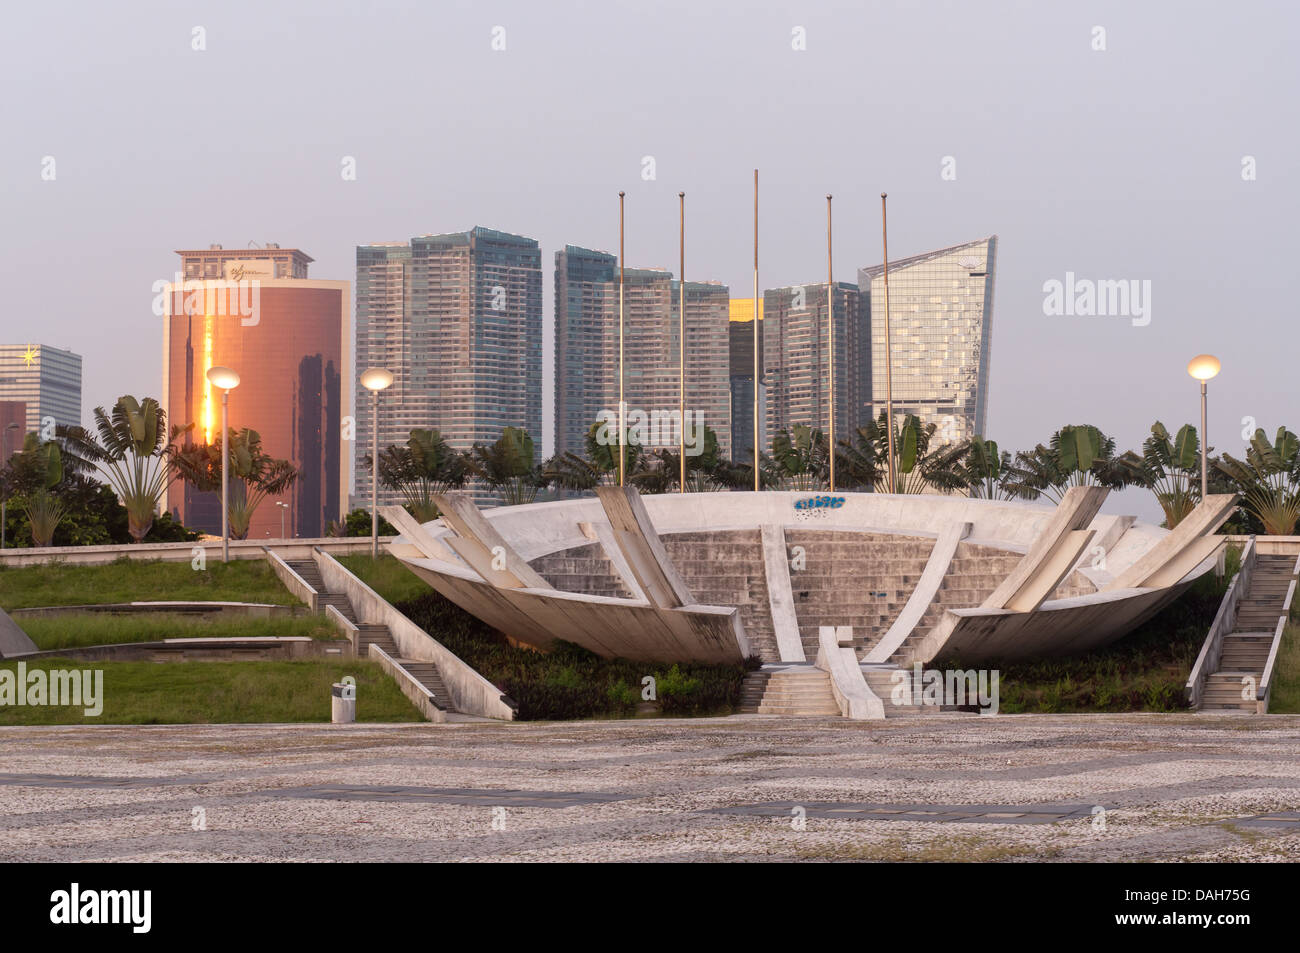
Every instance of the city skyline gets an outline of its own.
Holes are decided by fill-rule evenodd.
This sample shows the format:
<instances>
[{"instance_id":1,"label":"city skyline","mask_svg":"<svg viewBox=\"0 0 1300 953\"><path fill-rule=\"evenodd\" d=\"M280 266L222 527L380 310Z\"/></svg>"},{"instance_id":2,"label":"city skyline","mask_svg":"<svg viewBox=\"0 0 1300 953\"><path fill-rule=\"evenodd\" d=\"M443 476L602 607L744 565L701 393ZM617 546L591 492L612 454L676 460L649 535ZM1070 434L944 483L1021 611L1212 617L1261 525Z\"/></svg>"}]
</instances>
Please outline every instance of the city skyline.
<instances>
[{"instance_id":1,"label":"city skyline","mask_svg":"<svg viewBox=\"0 0 1300 953\"><path fill-rule=\"evenodd\" d=\"M55 9L20 7L7 24L11 69L49 94L6 104L12 148L0 158L8 216L25 227L6 231L0 265L12 291L2 341L38 340L98 358L85 369L82 411L161 386L156 366L133 355L157 321L145 303L154 282L173 278L172 248L191 241L284 240L312 248L319 275L349 277L358 241L399 239L445 225L496 224L536 238L548 254L571 241L606 250L617 245L617 191L627 190L627 260L666 267L677 263L677 191L687 192L687 278L711 276L739 295L752 294L752 169L760 168L761 284L777 288L824 276L826 192L835 193L836 280L882 258L879 193L889 192L890 257L901 258L971 235L1000 235L997 369L987 409L999 445L1027 449L1067 422L1094 422L1126 447L1140 446L1149 420L1196 423L1197 394L1184 369L1191 355L1212 351L1224 362L1209 399L1209 431L1215 447L1241 453L1249 419L1270 430L1300 415L1283 348L1260 347L1289 326L1285 229L1300 209L1300 185L1283 171L1300 143L1295 125L1275 121L1300 90L1287 50L1300 10L1257 4L1214 14L1100 3L1088 17L1068 8L949 6L932 18L889 3L869 10L813 1L795 10L759 3L744 15L668 1L653 8L614 7L600 24L505 1L490 11L395 6L380 20L326 0L315 18L233 2L186 17L166 3L144 4L137 23L87 5L70 33ZM1094 280L1150 280L1155 302L1150 321L1044 311L1045 284L1072 274ZM303 84L293 110L252 109L242 118L238 144L218 147L200 125L166 120L190 113L195 90L218 90L223 101L263 101L266 63L278 80ZM426 68L428 37L441 36L438 75L474 76L471 88L450 96ZM411 124L432 95L440 104L437 124ZM835 131L834 147L811 148L815 128ZM71 281L66 251L74 234L82 249ZM350 68L335 71L321 50L338 51ZM384 74L383 96L357 75ZM207 49L192 48L194 26L206 29ZM547 108L518 109L521 90ZM552 295L543 294L544 323L550 334ZM493 28L506 30L505 49L493 49ZM1061 373L1061 362L1105 372Z\"/></svg>"}]
</instances>

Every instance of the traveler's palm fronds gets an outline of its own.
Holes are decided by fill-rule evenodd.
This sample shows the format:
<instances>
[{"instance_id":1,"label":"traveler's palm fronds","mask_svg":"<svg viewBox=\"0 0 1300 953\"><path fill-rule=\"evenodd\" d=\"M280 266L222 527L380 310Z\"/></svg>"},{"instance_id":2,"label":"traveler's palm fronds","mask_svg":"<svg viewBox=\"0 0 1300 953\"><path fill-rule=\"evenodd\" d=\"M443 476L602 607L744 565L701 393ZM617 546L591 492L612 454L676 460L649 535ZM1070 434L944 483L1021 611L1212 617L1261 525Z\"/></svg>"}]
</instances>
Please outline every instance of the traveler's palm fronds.
<instances>
[{"instance_id":1,"label":"traveler's palm fronds","mask_svg":"<svg viewBox=\"0 0 1300 953\"><path fill-rule=\"evenodd\" d=\"M1262 429L1256 429L1244 461L1225 453L1215 464L1241 491L1245 508L1261 521L1269 535L1291 535L1300 519L1300 439L1284 427L1280 427L1271 443Z\"/></svg>"}]
</instances>

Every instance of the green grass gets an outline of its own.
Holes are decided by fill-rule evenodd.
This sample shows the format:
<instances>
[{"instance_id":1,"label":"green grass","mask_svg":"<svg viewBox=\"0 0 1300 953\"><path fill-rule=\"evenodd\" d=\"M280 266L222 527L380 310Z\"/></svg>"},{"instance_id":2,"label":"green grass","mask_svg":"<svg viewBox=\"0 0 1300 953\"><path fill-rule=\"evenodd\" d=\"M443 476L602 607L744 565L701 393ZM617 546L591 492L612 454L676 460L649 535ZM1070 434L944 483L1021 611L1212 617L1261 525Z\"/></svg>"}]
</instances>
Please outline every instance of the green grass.
<instances>
[{"instance_id":1,"label":"green grass","mask_svg":"<svg viewBox=\"0 0 1300 953\"><path fill-rule=\"evenodd\" d=\"M1300 625L1292 623L1285 628L1279 648L1272 677L1273 682L1269 704L1269 713L1300 713Z\"/></svg>"},{"instance_id":2,"label":"green grass","mask_svg":"<svg viewBox=\"0 0 1300 953\"><path fill-rule=\"evenodd\" d=\"M330 686L348 674L357 682L357 720L364 722L416 722L424 719L377 664L362 660L203 662L89 662L67 659L50 659L26 664L27 669L103 670L103 711L97 718L84 715L84 707L26 706L0 705L0 725L117 724L196 724L329 722L331 706ZM17 662L0 663L0 669L16 669Z\"/></svg>"},{"instance_id":3,"label":"green grass","mask_svg":"<svg viewBox=\"0 0 1300 953\"><path fill-rule=\"evenodd\" d=\"M262 560L234 560L226 564L209 559L204 570L194 570L189 561L169 562L121 558L110 564L91 566L58 562L26 567L0 567L0 609L63 605L102 604L141 601L231 601L292 605L300 603L285 588L268 564Z\"/></svg>"},{"instance_id":4,"label":"green grass","mask_svg":"<svg viewBox=\"0 0 1300 953\"><path fill-rule=\"evenodd\" d=\"M71 613L49 617L26 617L16 620L41 650L49 650L131 642L145 642L179 638L234 638L306 636L315 639L336 639L341 637L337 629L318 615L288 616L268 618L210 617L206 618L166 613L127 614L91 613Z\"/></svg>"},{"instance_id":5,"label":"green grass","mask_svg":"<svg viewBox=\"0 0 1300 953\"><path fill-rule=\"evenodd\" d=\"M337 557L339 562L391 604L416 599L431 592L430 586L416 576L401 562L393 556L384 554L376 562L367 554L355 554Z\"/></svg>"},{"instance_id":6,"label":"green grass","mask_svg":"<svg viewBox=\"0 0 1300 953\"><path fill-rule=\"evenodd\" d=\"M1007 713L1062 713L1150 711L1169 712L1186 710L1184 687L1238 562L1230 550L1227 571L1222 580L1210 573L1197 580L1178 600L1123 639L1103 649L1078 657L967 665L956 659L944 660L926 667L940 669L981 668L1000 671L1000 711Z\"/></svg>"}]
</instances>

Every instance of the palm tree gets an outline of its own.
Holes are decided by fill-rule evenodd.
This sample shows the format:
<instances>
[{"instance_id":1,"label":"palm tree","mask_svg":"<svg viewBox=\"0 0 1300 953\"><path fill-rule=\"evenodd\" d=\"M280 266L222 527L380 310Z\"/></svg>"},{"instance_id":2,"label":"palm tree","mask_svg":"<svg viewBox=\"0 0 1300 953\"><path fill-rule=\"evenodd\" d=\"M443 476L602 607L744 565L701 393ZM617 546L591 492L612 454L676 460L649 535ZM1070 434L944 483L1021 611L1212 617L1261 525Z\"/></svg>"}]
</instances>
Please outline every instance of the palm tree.
<instances>
[{"instance_id":1,"label":"palm tree","mask_svg":"<svg viewBox=\"0 0 1300 953\"><path fill-rule=\"evenodd\" d=\"M391 446L380 453L379 464L380 483L387 488L401 491L410 513L422 523L438 518L439 512L431 497L464 485L469 468L464 455L451 447L436 429L416 429L411 431L405 446ZM368 453L365 458L366 466L374 466Z\"/></svg>"},{"instance_id":2,"label":"palm tree","mask_svg":"<svg viewBox=\"0 0 1300 953\"><path fill-rule=\"evenodd\" d=\"M803 491L823 489L829 483L829 458L828 443L823 432L804 424L796 424L789 430L782 429L773 438L770 466L775 484L790 489Z\"/></svg>"},{"instance_id":3,"label":"palm tree","mask_svg":"<svg viewBox=\"0 0 1300 953\"><path fill-rule=\"evenodd\" d=\"M733 486L736 478L732 467L721 455L716 434L711 428L704 426L701 453L686 455L686 492L706 492ZM632 476L632 481L644 492L671 492L679 489L681 481L681 451L663 447L652 454L654 465Z\"/></svg>"},{"instance_id":4,"label":"palm tree","mask_svg":"<svg viewBox=\"0 0 1300 953\"><path fill-rule=\"evenodd\" d=\"M931 450L931 442L937 429L936 423L922 424L917 415L907 414L900 420L895 433L894 448L895 486L890 489L887 463L889 458L888 415L882 411L878 418L857 429L850 441L841 442L836 473L843 472L846 478L845 486L856 485L867 486L878 492L912 494L935 490L946 493L964 489L969 485L962 464L970 449L967 442L940 445Z\"/></svg>"},{"instance_id":5,"label":"palm tree","mask_svg":"<svg viewBox=\"0 0 1300 953\"><path fill-rule=\"evenodd\" d=\"M1012 459L1009 451L1000 451L996 442L976 436L970 442L968 451L962 465L970 496L977 499L998 500L1016 499L1018 495L1004 484L1004 477L1011 467Z\"/></svg>"},{"instance_id":6,"label":"palm tree","mask_svg":"<svg viewBox=\"0 0 1300 953\"><path fill-rule=\"evenodd\" d=\"M1278 428L1274 442L1270 443L1263 429L1257 429L1243 462L1225 453L1214 465L1241 489L1244 507L1261 522L1269 535L1291 535L1300 519L1300 438L1283 426Z\"/></svg>"},{"instance_id":7,"label":"palm tree","mask_svg":"<svg viewBox=\"0 0 1300 953\"><path fill-rule=\"evenodd\" d=\"M1163 423L1156 421L1143 445L1141 479L1134 482L1152 490L1165 515L1166 526L1171 530L1194 509L1200 499L1199 472L1199 441L1196 428L1189 424L1181 427L1172 438Z\"/></svg>"},{"instance_id":8,"label":"palm tree","mask_svg":"<svg viewBox=\"0 0 1300 953\"><path fill-rule=\"evenodd\" d=\"M532 502L536 497L538 490L547 485L548 480L541 467L534 464L535 446L532 437L521 428L506 427L499 439L489 445L475 444L466 460L471 472L501 494L505 505L515 505Z\"/></svg>"},{"instance_id":9,"label":"palm tree","mask_svg":"<svg viewBox=\"0 0 1300 953\"><path fill-rule=\"evenodd\" d=\"M599 420L590 427L585 439L585 456L567 452L553 456L543 465L543 478L564 490L587 491L599 486L616 484L618 477L618 445L608 441L608 424ZM624 458L625 475L634 478L646 469L648 458L640 444L626 444Z\"/></svg>"},{"instance_id":10,"label":"palm tree","mask_svg":"<svg viewBox=\"0 0 1300 953\"><path fill-rule=\"evenodd\" d=\"M250 428L231 430L229 436L230 488L227 514L231 539L246 539L254 512L267 497L282 493L295 483L299 473L290 461L273 458L263 450L259 432ZM187 443L172 451L172 466L181 479L203 492L220 491L222 479L221 443L197 444ZM192 429L192 424L178 432L185 433Z\"/></svg>"},{"instance_id":11,"label":"palm tree","mask_svg":"<svg viewBox=\"0 0 1300 953\"><path fill-rule=\"evenodd\" d=\"M1115 455L1115 440L1091 425L1069 425L1054 433L1048 446L1038 445L1031 451L1019 451L1004 478L1004 486L1014 495L1029 499L1042 495L1059 504L1067 489L1074 486L1104 486L1114 489L1141 483L1143 476L1142 459L1131 451L1119 456Z\"/></svg>"},{"instance_id":12,"label":"palm tree","mask_svg":"<svg viewBox=\"0 0 1300 953\"><path fill-rule=\"evenodd\" d=\"M94 408L97 437L79 427L60 428L66 450L80 461L97 468L117 494L128 514L128 530L137 543L148 533L163 494L174 477L169 462L170 451L165 412L154 398L148 397L141 401L126 394L116 401L110 414L101 407Z\"/></svg>"},{"instance_id":13,"label":"palm tree","mask_svg":"<svg viewBox=\"0 0 1300 953\"><path fill-rule=\"evenodd\" d=\"M34 547L52 546L55 530L67 511L67 504L63 496L54 492L55 487L64 482L65 472L59 444L54 440L42 442L36 433L27 433L22 451L14 455L5 467L4 488L6 495L13 493L18 495L20 509L27 517Z\"/></svg>"}]
</instances>

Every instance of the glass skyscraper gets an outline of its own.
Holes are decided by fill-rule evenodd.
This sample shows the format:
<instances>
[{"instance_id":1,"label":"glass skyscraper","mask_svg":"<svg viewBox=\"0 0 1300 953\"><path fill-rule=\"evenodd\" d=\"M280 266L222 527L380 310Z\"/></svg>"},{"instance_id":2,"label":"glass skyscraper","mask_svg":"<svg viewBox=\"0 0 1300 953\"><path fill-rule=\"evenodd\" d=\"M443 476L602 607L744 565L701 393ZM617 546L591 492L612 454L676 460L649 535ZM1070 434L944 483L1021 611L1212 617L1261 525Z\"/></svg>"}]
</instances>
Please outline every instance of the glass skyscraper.
<instances>
[{"instance_id":1,"label":"glass skyscraper","mask_svg":"<svg viewBox=\"0 0 1300 953\"><path fill-rule=\"evenodd\" d=\"M763 450L767 452L776 433L802 423L829 434L831 399L831 331L834 327L834 404L836 441L846 439L863 421L865 411L868 345L858 286L839 281L835 285L833 313L828 313L826 283L816 283L764 291L761 350L763 383L766 390L766 425Z\"/></svg>"},{"instance_id":2,"label":"glass skyscraper","mask_svg":"<svg viewBox=\"0 0 1300 953\"><path fill-rule=\"evenodd\" d=\"M351 412L352 346L350 282L309 279L310 257L300 250L270 245L262 249L225 250L219 245L199 250L180 250L184 284L166 288L167 312L163 317L163 366L161 403L170 425L195 425L179 442L219 443L221 439L221 392L206 379L208 368L227 365L240 373L240 383L229 395L229 429L251 428L261 436L263 450L273 458L289 460L300 474L292 487L261 502L250 525L248 538L280 538L284 503L284 533L305 538L324 537L330 523L340 519L347 504L350 447L345 444L343 418ZM173 516L191 528L219 534L221 525L220 495L175 480L168 488L165 504ZM239 305L255 302L255 313L242 316ZM238 281L250 282L248 292L239 292ZM255 300L250 296L253 281L258 289Z\"/></svg>"},{"instance_id":3,"label":"glass skyscraper","mask_svg":"<svg viewBox=\"0 0 1300 953\"><path fill-rule=\"evenodd\" d=\"M11 452L22 447L23 435L30 432L40 432L44 421L51 417L55 424L77 426L81 424L82 378L82 357L70 351L41 344L13 344L0 346L0 427L19 422L19 428L9 431L6 446Z\"/></svg>"},{"instance_id":4,"label":"glass skyscraper","mask_svg":"<svg viewBox=\"0 0 1300 953\"><path fill-rule=\"evenodd\" d=\"M356 373L378 366L394 373L394 383L379 396L379 447L404 444L414 428L436 428L456 450L497 440L506 426L526 429L534 439L539 459L542 442L542 279L540 250L536 240L477 226L466 232L415 237L408 242L357 246ZM363 461L371 449L371 394L357 384L356 497L368 506L371 474ZM380 502L401 502L400 493L380 488Z\"/></svg>"},{"instance_id":5,"label":"glass skyscraper","mask_svg":"<svg viewBox=\"0 0 1300 953\"><path fill-rule=\"evenodd\" d=\"M556 305L556 452L584 454L586 435L602 413L617 415L619 390L618 368L619 274L615 256L570 245L556 255L555 285ZM679 406L679 315L680 285L668 270L624 268L624 396L629 412L675 416ZM700 420L715 432L722 454L730 452L731 428L728 376L728 289L717 282L685 282L686 289L686 408L689 420ZM676 430L665 436L662 425L650 439L674 449L677 445Z\"/></svg>"},{"instance_id":6,"label":"glass skyscraper","mask_svg":"<svg viewBox=\"0 0 1300 953\"><path fill-rule=\"evenodd\" d=\"M985 434L997 236L989 237L890 262L889 277L892 398L894 415L910 413L937 425L936 443L956 442ZM887 406L885 332L885 306L883 266L859 269L859 286L870 331L870 412L876 416Z\"/></svg>"}]
</instances>

